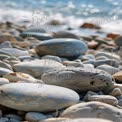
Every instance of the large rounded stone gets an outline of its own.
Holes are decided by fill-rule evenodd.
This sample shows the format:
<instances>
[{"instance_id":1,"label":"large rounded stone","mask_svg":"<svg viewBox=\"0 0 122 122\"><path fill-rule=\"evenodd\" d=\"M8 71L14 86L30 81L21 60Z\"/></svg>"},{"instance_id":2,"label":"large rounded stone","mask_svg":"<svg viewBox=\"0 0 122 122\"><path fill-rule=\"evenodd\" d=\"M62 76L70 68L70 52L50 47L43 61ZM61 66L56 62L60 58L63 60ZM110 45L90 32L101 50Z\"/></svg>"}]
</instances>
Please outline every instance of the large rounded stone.
<instances>
[{"instance_id":1,"label":"large rounded stone","mask_svg":"<svg viewBox=\"0 0 122 122\"><path fill-rule=\"evenodd\" d=\"M76 104L79 100L79 95L75 92L69 89L61 87L50 85L41 84L35 83L37 84L31 83L12 83L10 84L6 84L1 86L0 89L0 104L14 109L25 111L36 111L45 112L54 111L60 109Z\"/></svg>"},{"instance_id":2,"label":"large rounded stone","mask_svg":"<svg viewBox=\"0 0 122 122\"><path fill-rule=\"evenodd\" d=\"M41 77L41 76L44 72L53 68L60 67L64 67L61 63L51 60L44 59L42 60L37 60L25 62L22 62L14 65L13 67L16 72L21 72L29 74L35 77Z\"/></svg>"},{"instance_id":3,"label":"large rounded stone","mask_svg":"<svg viewBox=\"0 0 122 122\"><path fill-rule=\"evenodd\" d=\"M121 122L122 120L122 111L119 109L115 107L104 103L98 102L89 102L85 103L81 103L76 105L74 105L66 109L61 115L61 117L68 118L101 118L111 120L115 122Z\"/></svg>"},{"instance_id":4,"label":"large rounded stone","mask_svg":"<svg viewBox=\"0 0 122 122\"><path fill-rule=\"evenodd\" d=\"M72 89L78 92L87 91L96 91L103 90L111 86L112 84L113 86L113 80L111 75L106 72L105 72L101 70L96 69L80 68L67 67L63 68L59 68L52 70L49 71L44 73L42 76L42 80L47 84L60 86Z\"/></svg>"},{"instance_id":5,"label":"large rounded stone","mask_svg":"<svg viewBox=\"0 0 122 122\"><path fill-rule=\"evenodd\" d=\"M82 54L84 54L87 50L88 49L86 44L81 40L73 39L59 38L61 39L53 39L45 41L40 43L40 45L36 46L35 50L37 54L41 56L46 55L52 55L64 57L76 57Z\"/></svg>"},{"instance_id":6,"label":"large rounded stone","mask_svg":"<svg viewBox=\"0 0 122 122\"><path fill-rule=\"evenodd\" d=\"M0 77L2 77L4 75L11 73L12 73L14 72L8 69L4 68L1 68L0 66Z\"/></svg>"}]
</instances>

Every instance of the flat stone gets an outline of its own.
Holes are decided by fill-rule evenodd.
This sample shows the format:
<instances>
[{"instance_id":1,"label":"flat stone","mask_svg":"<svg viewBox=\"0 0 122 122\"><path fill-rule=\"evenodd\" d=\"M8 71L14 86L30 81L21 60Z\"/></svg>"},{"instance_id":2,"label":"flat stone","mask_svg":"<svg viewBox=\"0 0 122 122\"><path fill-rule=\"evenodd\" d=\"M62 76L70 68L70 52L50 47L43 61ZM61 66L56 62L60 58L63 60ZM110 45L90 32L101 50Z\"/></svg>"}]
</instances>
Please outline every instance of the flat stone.
<instances>
[{"instance_id":1,"label":"flat stone","mask_svg":"<svg viewBox=\"0 0 122 122\"><path fill-rule=\"evenodd\" d=\"M52 55L64 57L78 57L80 55L85 53L88 49L87 45L82 41L84 40L70 39L65 38L61 38L59 39L55 39L47 40L43 42L42 42L37 46L35 48L36 53L41 56L48 55Z\"/></svg>"},{"instance_id":2,"label":"flat stone","mask_svg":"<svg viewBox=\"0 0 122 122\"><path fill-rule=\"evenodd\" d=\"M97 57L102 56L104 56L110 59L114 59L118 61L122 60L121 59L120 56L114 53L115 52L108 53L110 52L97 52L95 56Z\"/></svg>"},{"instance_id":3,"label":"flat stone","mask_svg":"<svg viewBox=\"0 0 122 122\"><path fill-rule=\"evenodd\" d=\"M25 115L25 119L30 122L38 122L47 118L47 116L41 113L37 112L29 112Z\"/></svg>"},{"instance_id":4,"label":"flat stone","mask_svg":"<svg viewBox=\"0 0 122 122\"><path fill-rule=\"evenodd\" d=\"M38 122L114 122L112 121L103 119L91 118L84 118L80 119L82 118L77 119L73 119L63 118L50 118L52 119L48 119L40 121Z\"/></svg>"},{"instance_id":5,"label":"flat stone","mask_svg":"<svg viewBox=\"0 0 122 122\"><path fill-rule=\"evenodd\" d=\"M10 83L9 82L9 80L5 78L0 78L0 86L6 84Z\"/></svg>"},{"instance_id":6,"label":"flat stone","mask_svg":"<svg viewBox=\"0 0 122 122\"><path fill-rule=\"evenodd\" d=\"M22 62L17 64L13 65L13 67L16 72L21 72L32 75L32 76L36 77L40 77L41 79L41 76L44 72L53 68L60 67L64 67L61 63L51 60L44 59L42 60L38 60Z\"/></svg>"},{"instance_id":7,"label":"flat stone","mask_svg":"<svg viewBox=\"0 0 122 122\"><path fill-rule=\"evenodd\" d=\"M117 72L114 74L113 75L114 78L120 82L122 82L122 71L118 71L120 72Z\"/></svg>"},{"instance_id":8,"label":"flat stone","mask_svg":"<svg viewBox=\"0 0 122 122\"><path fill-rule=\"evenodd\" d=\"M42 79L43 82L47 84L60 86L72 89L78 92L87 91L96 91L103 90L111 86L112 84L113 86L113 80L111 75L106 72L105 72L101 70L96 69L80 68L68 67L64 67L66 68L57 68L53 70L48 71L43 74L41 79Z\"/></svg>"},{"instance_id":9,"label":"flat stone","mask_svg":"<svg viewBox=\"0 0 122 122\"><path fill-rule=\"evenodd\" d=\"M60 116L60 117L69 118L74 118L72 119L77 118L100 118L110 120L116 122L121 122L122 120L122 111L119 109L115 107L104 103L98 102L89 102L85 103L80 103L72 106L66 109Z\"/></svg>"},{"instance_id":10,"label":"flat stone","mask_svg":"<svg viewBox=\"0 0 122 122\"><path fill-rule=\"evenodd\" d=\"M105 59L107 60L103 59L105 60L96 60L98 61L93 60L85 61L82 63L87 64L92 64L96 67L98 67L98 66L106 64L117 68L119 67L119 62L115 61L117 60L111 59Z\"/></svg>"},{"instance_id":11,"label":"flat stone","mask_svg":"<svg viewBox=\"0 0 122 122\"><path fill-rule=\"evenodd\" d=\"M4 75L11 73L12 73L14 72L8 69L4 68L1 68L0 66L0 77L2 77Z\"/></svg>"},{"instance_id":12,"label":"flat stone","mask_svg":"<svg viewBox=\"0 0 122 122\"><path fill-rule=\"evenodd\" d=\"M17 110L25 111L29 111L48 112L53 111L67 107L75 104L78 103L79 99L79 95L75 92L69 89L61 87L50 85L41 84L37 83L13 83L9 84L3 85L0 87L0 104Z\"/></svg>"},{"instance_id":13,"label":"flat stone","mask_svg":"<svg viewBox=\"0 0 122 122\"><path fill-rule=\"evenodd\" d=\"M96 101L105 103L115 106L118 104L118 100L114 97L109 95L90 95L92 96L88 96L88 101Z\"/></svg>"},{"instance_id":14,"label":"flat stone","mask_svg":"<svg viewBox=\"0 0 122 122\"><path fill-rule=\"evenodd\" d=\"M3 51L13 56L19 57L20 56L28 56L29 55L28 51L25 51L14 48L4 48L0 49L0 51Z\"/></svg>"},{"instance_id":15,"label":"flat stone","mask_svg":"<svg viewBox=\"0 0 122 122\"><path fill-rule=\"evenodd\" d=\"M51 34L44 33L36 32L22 32L21 35L23 37L34 37L40 40L45 40L52 39L53 38Z\"/></svg>"},{"instance_id":16,"label":"flat stone","mask_svg":"<svg viewBox=\"0 0 122 122\"><path fill-rule=\"evenodd\" d=\"M107 72L112 75L118 72L119 70L119 69L109 65L105 64L104 64L102 65L101 65L97 67L96 68Z\"/></svg>"}]
</instances>

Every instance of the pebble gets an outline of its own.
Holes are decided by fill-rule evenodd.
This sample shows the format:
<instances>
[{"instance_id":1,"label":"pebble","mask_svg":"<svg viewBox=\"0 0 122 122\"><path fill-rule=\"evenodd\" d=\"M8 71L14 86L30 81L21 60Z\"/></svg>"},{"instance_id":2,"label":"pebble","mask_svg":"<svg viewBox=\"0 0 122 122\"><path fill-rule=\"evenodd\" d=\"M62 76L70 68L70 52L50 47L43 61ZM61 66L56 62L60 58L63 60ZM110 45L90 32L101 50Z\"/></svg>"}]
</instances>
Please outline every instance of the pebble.
<instances>
[{"instance_id":1,"label":"pebble","mask_svg":"<svg viewBox=\"0 0 122 122\"><path fill-rule=\"evenodd\" d=\"M64 67L62 64L56 61L44 59L43 60L39 60L29 61L23 62L13 65L14 70L17 72L22 72L28 74L29 74L35 77L40 77L41 79L41 76L44 72L53 68L60 67Z\"/></svg>"},{"instance_id":2,"label":"pebble","mask_svg":"<svg viewBox=\"0 0 122 122\"><path fill-rule=\"evenodd\" d=\"M52 60L59 62L62 62L61 58L57 56L50 55L46 55L42 57L41 58L41 59L45 59Z\"/></svg>"},{"instance_id":3,"label":"pebble","mask_svg":"<svg viewBox=\"0 0 122 122\"><path fill-rule=\"evenodd\" d=\"M96 101L105 103L115 106L118 104L118 100L114 97L109 95L92 95L90 96L89 94L88 99L88 101Z\"/></svg>"},{"instance_id":4,"label":"pebble","mask_svg":"<svg viewBox=\"0 0 122 122\"><path fill-rule=\"evenodd\" d=\"M25 81L27 81L28 83L32 83L30 82L35 83L40 81L38 80L31 76L31 75L20 72L15 72L13 73L7 74L2 77L5 78L9 80L11 82Z\"/></svg>"},{"instance_id":5,"label":"pebble","mask_svg":"<svg viewBox=\"0 0 122 122\"><path fill-rule=\"evenodd\" d=\"M11 66L11 65L8 64L2 61L0 61L0 67L5 68L11 70L13 70Z\"/></svg>"},{"instance_id":6,"label":"pebble","mask_svg":"<svg viewBox=\"0 0 122 122\"><path fill-rule=\"evenodd\" d=\"M114 59L118 61L122 60L121 59L120 56L116 54L112 51L110 52L112 53L106 52L97 52L95 56L97 57L102 56L104 56L108 58L109 59Z\"/></svg>"},{"instance_id":7,"label":"pebble","mask_svg":"<svg viewBox=\"0 0 122 122\"><path fill-rule=\"evenodd\" d=\"M0 67L0 77L2 77L4 75L11 73L12 73L14 72L10 70L5 68Z\"/></svg>"},{"instance_id":8,"label":"pebble","mask_svg":"<svg viewBox=\"0 0 122 122\"><path fill-rule=\"evenodd\" d=\"M5 78L0 78L0 86L6 84L10 83L9 82L9 80Z\"/></svg>"},{"instance_id":9,"label":"pebble","mask_svg":"<svg viewBox=\"0 0 122 122\"><path fill-rule=\"evenodd\" d=\"M68 31L57 31L59 32L54 32L53 35L54 38L70 38L75 39L79 39L81 38L76 35Z\"/></svg>"},{"instance_id":10,"label":"pebble","mask_svg":"<svg viewBox=\"0 0 122 122\"><path fill-rule=\"evenodd\" d=\"M122 120L122 111L119 109L115 107L105 103L99 102L89 102L85 103L81 103L74 105L70 107L65 110L64 111L60 116L60 117L69 118L74 118L72 119L77 118L100 118L110 120L116 122L121 122Z\"/></svg>"},{"instance_id":11,"label":"pebble","mask_svg":"<svg viewBox=\"0 0 122 122\"><path fill-rule=\"evenodd\" d=\"M113 75L114 78L120 82L122 82L122 71L118 71L120 72L117 72L114 74Z\"/></svg>"},{"instance_id":12,"label":"pebble","mask_svg":"<svg viewBox=\"0 0 122 122\"><path fill-rule=\"evenodd\" d=\"M42 79L43 82L47 84L60 86L72 89L78 92L82 92L83 91L85 92L91 90L96 91L103 90L111 86L112 84L113 86L113 80L111 75L103 71L96 69L79 68L71 67L67 67L65 68L57 68L53 70L48 71L43 74L41 79Z\"/></svg>"},{"instance_id":13,"label":"pebble","mask_svg":"<svg viewBox=\"0 0 122 122\"><path fill-rule=\"evenodd\" d=\"M37 32L22 32L21 35L23 37L34 37L40 40L45 40L52 39L52 37L53 39L52 34L43 33Z\"/></svg>"},{"instance_id":14,"label":"pebble","mask_svg":"<svg viewBox=\"0 0 122 122\"><path fill-rule=\"evenodd\" d=\"M119 47L120 46L122 46L122 36L120 36L114 39L116 40L114 40L115 44Z\"/></svg>"},{"instance_id":15,"label":"pebble","mask_svg":"<svg viewBox=\"0 0 122 122\"><path fill-rule=\"evenodd\" d=\"M12 48L11 42L9 41L4 41L6 42L2 42L0 45L0 49L3 48Z\"/></svg>"},{"instance_id":16,"label":"pebble","mask_svg":"<svg viewBox=\"0 0 122 122\"><path fill-rule=\"evenodd\" d=\"M10 57L10 56L2 54L0 54L0 60L3 60Z\"/></svg>"},{"instance_id":17,"label":"pebble","mask_svg":"<svg viewBox=\"0 0 122 122\"><path fill-rule=\"evenodd\" d=\"M48 55L53 55L57 56L70 58L71 57L78 57L80 55L85 53L88 49L87 45L82 41L84 40L70 39L65 38L61 38L59 39L55 39L47 40L43 42L42 42L37 46L35 48L36 53L41 56Z\"/></svg>"},{"instance_id":18,"label":"pebble","mask_svg":"<svg viewBox=\"0 0 122 122\"><path fill-rule=\"evenodd\" d=\"M66 88L50 85L40 84L36 83L10 83L12 84L7 84L0 87L0 104L17 110L28 111L48 112L53 111L67 107L75 104L78 103L79 99L79 95L75 92L72 90ZM16 90L16 94L15 92Z\"/></svg>"},{"instance_id":19,"label":"pebble","mask_svg":"<svg viewBox=\"0 0 122 122\"><path fill-rule=\"evenodd\" d=\"M83 62L70 61L63 61L63 63L62 61L63 65L70 67L84 67L82 63Z\"/></svg>"},{"instance_id":20,"label":"pebble","mask_svg":"<svg viewBox=\"0 0 122 122\"><path fill-rule=\"evenodd\" d=\"M112 59L108 59L104 60L96 60L98 61L93 60L85 61L82 63L87 64L92 64L96 67L100 66L101 65L106 64L114 67L117 68L119 67L119 64L116 60Z\"/></svg>"},{"instance_id":21,"label":"pebble","mask_svg":"<svg viewBox=\"0 0 122 122\"><path fill-rule=\"evenodd\" d=\"M3 48L1 49L0 50L0 51L4 51L4 52L9 54L13 56L19 57L20 56L28 56L29 55L28 51L18 50L20 49L14 48Z\"/></svg>"},{"instance_id":22,"label":"pebble","mask_svg":"<svg viewBox=\"0 0 122 122\"><path fill-rule=\"evenodd\" d=\"M121 96L122 94L122 90L121 92L120 88L114 88L109 94L116 97L119 96Z\"/></svg>"},{"instance_id":23,"label":"pebble","mask_svg":"<svg viewBox=\"0 0 122 122\"><path fill-rule=\"evenodd\" d=\"M99 65L101 66L96 67L96 69L99 69L107 72L112 75L118 72L119 70L119 69L109 65L105 64L103 65Z\"/></svg>"},{"instance_id":24,"label":"pebble","mask_svg":"<svg viewBox=\"0 0 122 122\"><path fill-rule=\"evenodd\" d=\"M29 121L30 122L38 122L47 118L48 117L43 114L38 112L28 112L25 116L25 120Z\"/></svg>"}]
</instances>

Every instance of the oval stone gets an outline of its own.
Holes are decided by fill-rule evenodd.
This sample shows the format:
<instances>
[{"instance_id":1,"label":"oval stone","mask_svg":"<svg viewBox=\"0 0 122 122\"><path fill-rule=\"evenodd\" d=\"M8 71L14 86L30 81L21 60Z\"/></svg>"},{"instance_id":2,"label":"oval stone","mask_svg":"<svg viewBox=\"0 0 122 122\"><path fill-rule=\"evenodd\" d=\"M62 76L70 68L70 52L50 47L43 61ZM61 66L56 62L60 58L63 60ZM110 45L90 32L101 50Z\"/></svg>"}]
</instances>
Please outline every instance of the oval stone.
<instances>
[{"instance_id":1,"label":"oval stone","mask_svg":"<svg viewBox=\"0 0 122 122\"><path fill-rule=\"evenodd\" d=\"M122 111L119 109L115 107L104 103L98 102L89 102L85 103L80 103L76 105L74 105L66 109L60 116L60 117L69 118L100 118L110 120L114 122L121 122L122 120Z\"/></svg>"},{"instance_id":2,"label":"oval stone","mask_svg":"<svg viewBox=\"0 0 122 122\"><path fill-rule=\"evenodd\" d=\"M23 62L13 65L14 70L17 72L21 72L29 74L35 77L41 77L41 76L44 72L53 68L60 67L64 67L62 64L56 61L44 59L43 60L39 60L29 61Z\"/></svg>"},{"instance_id":3,"label":"oval stone","mask_svg":"<svg viewBox=\"0 0 122 122\"><path fill-rule=\"evenodd\" d=\"M91 118L83 118L75 119L61 118L50 118L52 119L48 119L40 121L38 122L114 122L112 121L107 120L103 119Z\"/></svg>"},{"instance_id":4,"label":"oval stone","mask_svg":"<svg viewBox=\"0 0 122 122\"><path fill-rule=\"evenodd\" d=\"M113 86L113 80L111 75L106 72L105 72L101 70L90 68L92 69L86 68L78 68L70 67L67 67L63 68L56 68L56 69L45 72L42 76L42 81L47 84L60 86L72 89L78 92L82 92L82 91L86 92L91 90L92 91L96 91L103 90L111 86L112 84Z\"/></svg>"},{"instance_id":5,"label":"oval stone","mask_svg":"<svg viewBox=\"0 0 122 122\"><path fill-rule=\"evenodd\" d=\"M0 104L5 106L8 107L18 110L27 111L31 111L48 112L53 111L67 107L75 104L78 103L79 99L79 95L74 91L66 88L50 85L41 84L35 83L37 84L31 83L12 83L10 84L6 84L1 86L0 89Z\"/></svg>"},{"instance_id":6,"label":"oval stone","mask_svg":"<svg viewBox=\"0 0 122 122\"><path fill-rule=\"evenodd\" d=\"M42 42L37 46L35 48L36 53L41 56L48 55L52 55L64 57L76 57L80 55L85 53L88 49L87 45L81 40L73 39L61 38L59 39L53 39L47 40L43 42Z\"/></svg>"}]
</instances>

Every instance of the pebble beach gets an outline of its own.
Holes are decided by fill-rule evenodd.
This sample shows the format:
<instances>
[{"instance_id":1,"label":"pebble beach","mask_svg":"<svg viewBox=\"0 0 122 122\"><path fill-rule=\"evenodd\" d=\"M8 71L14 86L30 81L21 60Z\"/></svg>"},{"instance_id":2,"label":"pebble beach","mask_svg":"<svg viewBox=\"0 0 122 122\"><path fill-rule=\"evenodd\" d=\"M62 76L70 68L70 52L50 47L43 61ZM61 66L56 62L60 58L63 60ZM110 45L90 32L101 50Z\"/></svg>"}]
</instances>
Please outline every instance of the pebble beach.
<instances>
[{"instance_id":1,"label":"pebble beach","mask_svg":"<svg viewBox=\"0 0 122 122\"><path fill-rule=\"evenodd\" d=\"M11 20L5 19L0 20L0 122L98 122L122 122L122 34L121 27L117 31L110 28L104 27L97 23L85 21L80 22L64 18L64 21L60 18L52 18L42 24L37 21L37 14L36 17L36 21L24 21L19 18Z\"/></svg>"}]
</instances>

